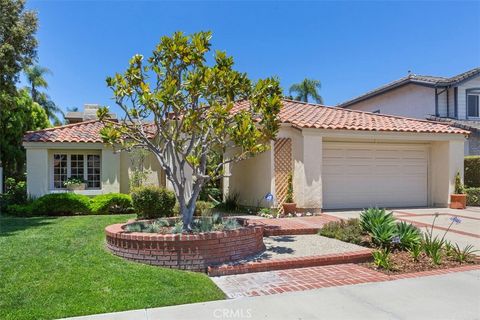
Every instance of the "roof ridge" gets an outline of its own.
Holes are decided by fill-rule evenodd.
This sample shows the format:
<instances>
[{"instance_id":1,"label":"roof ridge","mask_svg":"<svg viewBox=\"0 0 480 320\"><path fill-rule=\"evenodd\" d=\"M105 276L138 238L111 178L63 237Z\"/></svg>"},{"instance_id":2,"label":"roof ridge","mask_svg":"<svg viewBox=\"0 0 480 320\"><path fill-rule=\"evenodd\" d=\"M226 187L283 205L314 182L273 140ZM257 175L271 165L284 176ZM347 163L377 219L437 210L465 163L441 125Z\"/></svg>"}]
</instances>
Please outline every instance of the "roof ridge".
<instances>
[{"instance_id":1,"label":"roof ridge","mask_svg":"<svg viewBox=\"0 0 480 320\"><path fill-rule=\"evenodd\" d=\"M64 125L51 127L38 130L34 130L28 131L24 134L30 133L33 133L49 131L61 129L68 128L80 125L93 123L96 122L100 122L100 120L96 119L92 119L94 120L89 120L75 123L67 124Z\"/></svg>"}]
</instances>

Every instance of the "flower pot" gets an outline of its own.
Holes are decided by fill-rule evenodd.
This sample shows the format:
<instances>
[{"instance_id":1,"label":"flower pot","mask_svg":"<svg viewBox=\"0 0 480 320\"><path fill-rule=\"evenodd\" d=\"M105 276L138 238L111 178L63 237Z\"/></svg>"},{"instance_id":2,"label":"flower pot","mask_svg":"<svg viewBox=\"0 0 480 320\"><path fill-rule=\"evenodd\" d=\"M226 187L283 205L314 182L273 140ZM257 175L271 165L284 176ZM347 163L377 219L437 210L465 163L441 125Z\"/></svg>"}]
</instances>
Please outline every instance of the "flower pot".
<instances>
[{"instance_id":1,"label":"flower pot","mask_svg":"<svg viewBox=\"0 0 480 320\"><path fill-rule=\"evenodd\" d=\"M294 214L296 212L297 206L296 208L296 203L284 203L282 204L283 210L285 215L292 214Z\"/></svg>"},{"instance_id":2,"label":"flower pot","mask_svg":"<svg viewBox=\"0 0 480 320\"><path fill-rule=\"evenodd\" d=\"M79 184L71 184L67 186L67 190L71 191L80 190L85 190L86 185L85 183L81 183Z\"/></svg>"},{"instance_id":3,"label":"flower pot","mask_svg":"<svg viewBox=\"0 0 480 320\"><path fill-rule=\"evenodd\" d=\"M466 208L466 204L467 196L466 194L451 194L450 197L450 208L455 209L464 209Z\"/></svg>"}]
</instances>

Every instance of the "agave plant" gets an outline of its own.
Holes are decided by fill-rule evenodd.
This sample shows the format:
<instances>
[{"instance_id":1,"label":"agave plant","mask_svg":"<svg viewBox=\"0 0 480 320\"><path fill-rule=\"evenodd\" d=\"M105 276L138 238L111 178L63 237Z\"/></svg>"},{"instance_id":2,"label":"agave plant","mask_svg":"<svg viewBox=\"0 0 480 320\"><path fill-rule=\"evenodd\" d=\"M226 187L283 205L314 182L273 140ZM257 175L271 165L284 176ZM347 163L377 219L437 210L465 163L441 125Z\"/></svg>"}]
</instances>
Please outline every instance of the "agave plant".
<instances>
[{"instance_id":1,"label":"agave plant","mask_svg":"<svg viewBox=\"0 0 480 320\"><path fill-rule=\"evenodd\" d=\"M374 208L370 208L363 211L360 216L360 226L364 232L371 233L374 227L379 225L386 224L394 224L395 220L392 213L387 213L384 209Z\"/></svg>"},{"instance_id":2,"label":"agave plant","mask_svg":"<svg viewBox=\"0 0 480 320\"><path fill-rule=\"evenodd\" d=\"M374 260L374 264L377 266L382 268L386 270L391 270L392 268L392 264L390 258L390 253L388 249L383 249L381 250L376 250L372 252L372 255Z\"/></svg>"},{"instance_id":3,"label":"agave plant","mask_svg":"<svg viewBox=\"0 0 480 320\"><path fill-rule=\"evenodd\" d=\"M421 243L421 233L419 229L410 223L402 221L396 225L397 229L397 234L399 238L399 244L402 249L409 249Z\"/></svg>"}]
</instances>

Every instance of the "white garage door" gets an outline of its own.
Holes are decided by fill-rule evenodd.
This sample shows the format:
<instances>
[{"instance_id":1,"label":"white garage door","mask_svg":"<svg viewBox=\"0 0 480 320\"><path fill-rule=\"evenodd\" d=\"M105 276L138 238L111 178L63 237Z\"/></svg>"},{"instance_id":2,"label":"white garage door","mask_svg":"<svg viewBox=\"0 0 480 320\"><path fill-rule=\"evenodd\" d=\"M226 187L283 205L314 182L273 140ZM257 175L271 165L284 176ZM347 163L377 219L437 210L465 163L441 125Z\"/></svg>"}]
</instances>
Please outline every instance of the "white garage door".
<instances>
[{"instance_id":1,"label":"white garage door","mask_svg":"<svg viewBox=\"0 0 480 320\"><path fill-rule=\"evenodd\" d=\"M372 206L385 207L402 207L427 206L428 174L428 148L424 145L410 145L371 143L353 143L323 142L323 168L322 173L323 205L324 209L356 208L364 208Z\"/></svg>"}]
</instances>

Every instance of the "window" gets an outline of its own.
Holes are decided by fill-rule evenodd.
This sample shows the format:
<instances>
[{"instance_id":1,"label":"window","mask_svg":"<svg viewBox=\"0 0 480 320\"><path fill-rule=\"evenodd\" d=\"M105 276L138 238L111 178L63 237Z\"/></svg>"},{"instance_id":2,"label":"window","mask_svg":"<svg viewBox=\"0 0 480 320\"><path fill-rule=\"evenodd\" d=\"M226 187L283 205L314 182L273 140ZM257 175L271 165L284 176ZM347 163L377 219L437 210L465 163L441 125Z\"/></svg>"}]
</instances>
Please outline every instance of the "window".
<instances>
[{"instance_id":1,"label":"window","mask_svg":"<svg viewBox=\"0 0 480 320\"><path fill-rule=\"evenodd\" d=\"M53 178L54 188L64 188L64 183L67 179L68 170L67 165L67 155L65 154L55 154L54 156L53 169Z\"/></svg>"},{"instance_id":2,"label":"window","mask_svg":"<svg viewBox=\"0 0 480 320\"><path fill-rule=\"evenodd\" d=\"M467 94L467 107L468 117L480 117L479 106L479 101L480 93L471 93Z\"/></svg>"},{"instance_id":3,"label":"window","mask_svg":"<svg viewBox=\"0 0 480 320\"><path fill-rule=\"evenodd\" d=\"M87 156L88 162L87 187L90 188L100 188L100 156L98 155L89 155Z\"/></svg>"},{"instance_id":4,"label":"window","mask_svg":"<svg viewBox=\"0 0 480 320\"><path fill-rule=\"evenodd\" d=\"M100 155L96 154L81 154L77 153L73 154L63 153L61 154L53 154L53 189L63 189L65 188L64 184L68 178L76 178L86 180L86 187L89 189L101 189L101 166Z\"/></svg>"}]
</instances>

